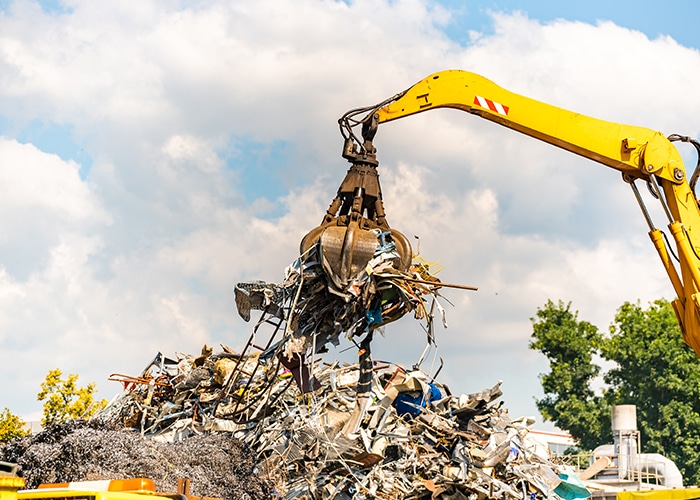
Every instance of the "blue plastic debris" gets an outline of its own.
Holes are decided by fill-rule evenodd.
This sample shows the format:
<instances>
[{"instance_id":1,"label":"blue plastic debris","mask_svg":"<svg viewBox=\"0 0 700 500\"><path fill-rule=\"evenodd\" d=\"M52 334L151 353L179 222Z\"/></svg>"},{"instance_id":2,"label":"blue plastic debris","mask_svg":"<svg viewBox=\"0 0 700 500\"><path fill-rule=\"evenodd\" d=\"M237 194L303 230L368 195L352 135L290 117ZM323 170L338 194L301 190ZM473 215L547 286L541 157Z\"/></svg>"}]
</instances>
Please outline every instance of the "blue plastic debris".
<instances>
[{"instance_id":1,"label":"blue plastic debris","mask_svg":"<svg viewBox=\"0 0 700 500\"><path fill-rule=\"evenodd\" d=\"M366 317L368 321L368 326L373 324L380 325L383 321L382 312L381 308L377 308L372 310L366 310Z\"/></svg>"},{"instance_id":2,"label":"blue plastic debris","mask_svg":"<svg viewBox=\"0 0 700 500\"><path fill-rule=\"evenodd\" d=\"M399 394L394 401L393 405L399 415L410 415L414 417L419 415L426 406L431 402L441 399L442 395L438 387L433 384L429 384L428 392L424 394L417 392L404 392Z\"/></svg>"}]
</instances>

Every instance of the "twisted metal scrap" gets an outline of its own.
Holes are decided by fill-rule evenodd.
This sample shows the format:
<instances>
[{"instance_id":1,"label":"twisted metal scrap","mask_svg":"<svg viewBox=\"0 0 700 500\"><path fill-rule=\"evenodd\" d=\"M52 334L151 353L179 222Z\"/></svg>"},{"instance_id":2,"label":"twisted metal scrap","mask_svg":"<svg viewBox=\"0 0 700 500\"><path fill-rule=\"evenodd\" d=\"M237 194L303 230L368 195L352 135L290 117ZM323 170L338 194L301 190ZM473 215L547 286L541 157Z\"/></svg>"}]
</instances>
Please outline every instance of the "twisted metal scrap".
<instances>
[{"instance_id":1,"label":"twisted metal scrap","mask_svg":"<svg viewBox=\"0 0 700 500\"><path fill-rule=\"evenodd\" d=\"M519 421L512 421L498 399L501 395L500 383L477 394L453 396L448 388L420 370L406 370L392 363L377 361L371 362L368 403L356 419L357 387L363 372L361 365L322 364L314 374L320 386L316 391L304 393L291 382L289 374L279 363L266 364L249 382L237 384L229 402L219 405L215 415L212 399L225 391L227 385L216 382L216 365L236 357L228 352L199 357L187 356L178 365L189 364L189 373L208 371L209 379L196 376L197 386L181 373L173 374L173 398L160 401L158 395L153 395L152 406L162 408L177 404L194 409L190 412L161 415L150 412L144 432L157 440L176 441L195 434L227 433L246 444L254 455L262 475L274 485L278 496L285 498L444 498L559 498L554 490L561 482L559 476L565 469L537 451L528 437L528 426ZM112 405L142 408L147 391L142 384ZM247 373L253 373L260 356L251 356L243 360ZM236 400L248 409L243 413L229 413ZM102 415L119 415L113 409Z\"/></svg>"},{"instance_id":2,"label":"twisted metal scrap","mask_svg":"<svg viewBox=\"0 0 700 500\"><path fill-rule=\"evenodd\" d=\"M170 360L159 355L125 391L121 398L109 405L99 417L137 428L158 440L177 441L199 433L226 432L246 443L255 454L265 477L273 483L280 498L362 499L367 498L453 498L486 499L556 498L562 467L536 452L522 423L512 421L496 400L501 396L499 384L478 394L452 396L449 389L419 369L423 356L411 372L391 363L372 361L369 345L374 331L410 312L425 323L429 347L434 346L433 317L436 309L445 314L437 300L441 283L417 260L407 273L396 271L392 247L380 247L364 271L342 288L330 279L315 246L290 266L281 285L260 282L240 283L234 288L240 316L249 320L252 309L262 312L247 343L240 354L224 346L220 354L205 346L201 355ZM327 343L338 344L343 333L359 344L359 363L351 366L318 363L313 356L326 350ZM267 336L264 346L255 344ZM431 295L430 307L424 298Z\"/></svg>"},{"instance_id":3,"label":"twisted metal scrap","mask_svg":"<svg viewBox=\"0 0 700 500\"><path fill-rule=\"evenodd\" d=\"M287 268L284 282L279 285L257 281L237 284L234 289L238 312L245 321L250 320L250 309L258 309L285 322L283 342L285 356L304 355L326 352L328 343L338 346L342 333L354 340L361 340L364 336L397 320L412 310L416 318L431 322L430 307L426 303L426 297L430 295L441 311L438 301L440 287L446 286L430 273L429 268L423 260L415 259L408 272L401 272L395 266L398 256L394 243L390 243L379 244L374 256L363 270L344 287L334 279L329 268L323 264L318 245L314 246Z\"/></svg>"}]
</instances>

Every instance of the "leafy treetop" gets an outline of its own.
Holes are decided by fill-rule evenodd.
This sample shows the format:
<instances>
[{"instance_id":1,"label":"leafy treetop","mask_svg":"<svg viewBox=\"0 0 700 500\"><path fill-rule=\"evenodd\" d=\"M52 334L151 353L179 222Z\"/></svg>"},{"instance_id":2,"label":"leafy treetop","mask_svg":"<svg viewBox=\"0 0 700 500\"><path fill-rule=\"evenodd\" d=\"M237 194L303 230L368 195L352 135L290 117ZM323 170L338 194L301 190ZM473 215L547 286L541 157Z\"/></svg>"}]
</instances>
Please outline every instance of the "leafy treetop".
<instances>
[{"instance_id":1,"label":"leafy treetop","mask_svg":"<svg viewBox=\"0 0 700 500\"><path fill-rule=\"evenodd\" d=\"M643 451L649 453L662 453L676 463L688 484L700 484L700 361L690 347L684 343L671 304L664 300L656 300L645 309L638 304L625 303L619 308L606 336L601 334L595 326L578 318L578 312L571 310L571 305L549 300L532 319L533 330L529 347L543 353L549 360L551 372L540 376L545 397L535 402L543 417L570 432L583 448L590 449L612 441L610 420L611 405L635 404ZM604 371L596 360L603 361L608 370Z\"/></svg>"},{"instance_id":2,"label":"leafy treetop","mask_svg":"<svg viewBox=\"0 0 700 500\"><path fill-rule=\"evenodd\" d=\"M0 443L9 441L15 438L19 438L28 435L29 431L25 429L26 423L19 417L11 413L9 409L5 408L1 414L0 412Z\"/></svg>"},{"instance_id":3,"label":"leafy treetop","mask_svg":"<svg viewBox=\"0 0 700 500\"><path fill-rule=\"evenodd\" d=\"M98 401L93 398L96 391L96 383L89 383L84 387L78 387L78 374L69 374L67 378L63 379L61 369L50 370L41 386L41 390L37 396L37 400L44 401L42 424L45 428L53 424L79 418L88 418L107 405L107 401L103 399Z\"/></svg>"}]
</instances>

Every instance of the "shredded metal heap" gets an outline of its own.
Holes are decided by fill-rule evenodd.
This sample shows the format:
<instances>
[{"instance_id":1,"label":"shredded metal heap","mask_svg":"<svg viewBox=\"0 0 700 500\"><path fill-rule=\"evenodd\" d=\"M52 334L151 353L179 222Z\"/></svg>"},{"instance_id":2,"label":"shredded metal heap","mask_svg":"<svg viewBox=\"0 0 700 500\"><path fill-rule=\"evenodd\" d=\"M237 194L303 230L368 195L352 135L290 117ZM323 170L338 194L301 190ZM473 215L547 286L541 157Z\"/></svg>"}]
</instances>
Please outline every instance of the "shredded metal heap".
<instances>
[{"instance_id":1,"label":"shredded metal heap","mask_svg":"<svg viewBox=\"0 0 700 500\"><path fill-rule=\"evenodd\" d=\"M176 492L178 478L190 478L192 495L224 498L225 500L270 498L270 488L257 474L255 462L244 445L229 435L216 433L194 436L180 443L159 442L122 427L109 426L97 420L89 421L79 420L53 426L35 435L11 441L0 447L0 460L17 463L28 488L33 488L43 483L104 479L119 479L127 477L147 477L153 479L159 492Z\"/></svg>"},{"instance_id":2,"label":"shredded metal heap","mask_svg":"<svg viewBox=\"0 0 700 500\"><path fill-rule=\"evenodd\" d=\"M373 498L416 499L420 498L501 499L586 498L589 494L566 466L552 462L546 449L528 437L530 421L523 419L511 420L499 399L500 383L477 394L454 396L449 389L419 369L406 370L395 364L364 359L364 363L342 366L338 363L318 365L312 372L319 388L305 393L292 381L291 373L273 358L262 362L259 355L238 356L227 348L216 354L206 347L202 356L167 362L159 355L142 376L127 382L126 392L103 411L99 418L114 425L132 426L156 441L175 441L175 447L205 436L217 435L240 441L250 448L262 476L274 486L273 495L282 498L318 498L343 500ZM193 449L192 454L202 455L203 451Z\"/></svg>"}]
</instances>

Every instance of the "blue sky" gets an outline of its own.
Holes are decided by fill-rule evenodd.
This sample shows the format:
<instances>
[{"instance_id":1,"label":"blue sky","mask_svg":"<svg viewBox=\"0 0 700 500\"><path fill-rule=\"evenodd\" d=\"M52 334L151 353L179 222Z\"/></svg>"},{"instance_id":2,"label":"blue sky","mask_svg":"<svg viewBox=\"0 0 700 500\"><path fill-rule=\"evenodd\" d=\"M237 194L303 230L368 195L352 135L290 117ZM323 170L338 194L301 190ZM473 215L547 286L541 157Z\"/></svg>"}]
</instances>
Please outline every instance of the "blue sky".
<instances>
[{"instance_id":1,"label":"blue sky","mask_svg":"<svg viewBox=\"0 0 700 500\"><path fill-rule=\"evenodd\" d=\"M651 0L639 1L558 1L554 0L532 1L495 1L465 2L457 0L446 0L438 3L457 12L455 20L446 30L455 40L466 41L460 34L465 27L487 33L493 28L488 13L493 11L504 12L521 11L527 13L528 17L547 23L559 19L595 24L600 21L611 21L618 25L643 32L652 39L662 35L672 36L677 42L690 47L700 47L700 36L694 28L694 21L700 10L700 5L692 0L661 2Z\"/></svg>"},{"instance_id":2,"label":"blue sky","mask_svg":"<svg viewBox=\"0 0 700 500\"><path fill-rule=\"evenodd\" d=\"M97 383L101 395L110 398L119 388L106 380L110 373L138 373L157 351L197 353L203 344L242 347L251 327L237 317L231 289L237 281L282 279L284 267L295 259L301 237L320 222L349 164L342 160L337 118L348 109L380 101L441 69L466 69L483 75L509 90L589 115L675 133L698 136L700 46L693 22L700 9L694 2L430 2L420 0L179 2L144 1L127 6L118 1L0 1L0 201L0 346L7 355L0 376L16 381L0 395L0 405L31 419L42 410L35 396L46 373L55 367ZM405 234L420 236L422 257L443 264L442 279L480 287L477 293L449 293L448 330L438 332L439 353L446 361L441 375L455 393L479 391L503 379L504 399L513 416L537 415L534 399L542 396L537 376L548 368L544 357L527 349L531 317L547 299L571 301L582 317L606 329L622 302L672 298L672 290L647 240L645 223L618 173L457 111L440 110L384 125L376 139L388 221ZM423 350L423 333L414 319L404 318L377 340L377 357L411 365Z\"/></svg>"},{"instance_id":3,"label":"blue sky","mask_svg":"<svg viewBox=\"0 0 700 500\"><path fill-rule=\"evenodd\" d=\"M691 24L700 12L700 5L692 1L679 1L664 3L652 1L640 2L609 2L605 1L575 2L544 1L540 2L505 1L491 2L469 2L446 0L432 3L449 10L451 19L443 26L444 33L454 41L465 45L470 43L469 32L475 31L484 35L493 35L492 13L520 11L529 17L543 23L561 20L578 21L595 25L602 21L611 21L620 26L640 31L651 39L661 36L669 36L679 43L689 47L700 47L700 36ZM89 171L92 160L78 140L71 125L35 120L22 125L19 130L9 131L10 122L0 115L0 133L15 135L20 141L38 145L42 151L56 154L64 160L73 160L80 163L83 178ZM279 155L286 145L279 143L266 145L244 137L231 139L246 148L244 158L254 158L258 166L268 171L272 168L278 171L275 180L263 172L245 169L247 183L246 197L249 202L258 197L267 198L280 196L290 186L288 178L285 186L281 171L288 171L290 166ZM70 2L58 0L40 0L39 4L44 12L57 16L69 14L72 10ZM4 0L0 5L1 10L9 11L11 4L10 0ZM268 180L263 187L255 180L261 173ZM228 161L234 163L242 157L234 154ZM278 216L279 208L269 213Z\"/></svg>"}]
</instances>

